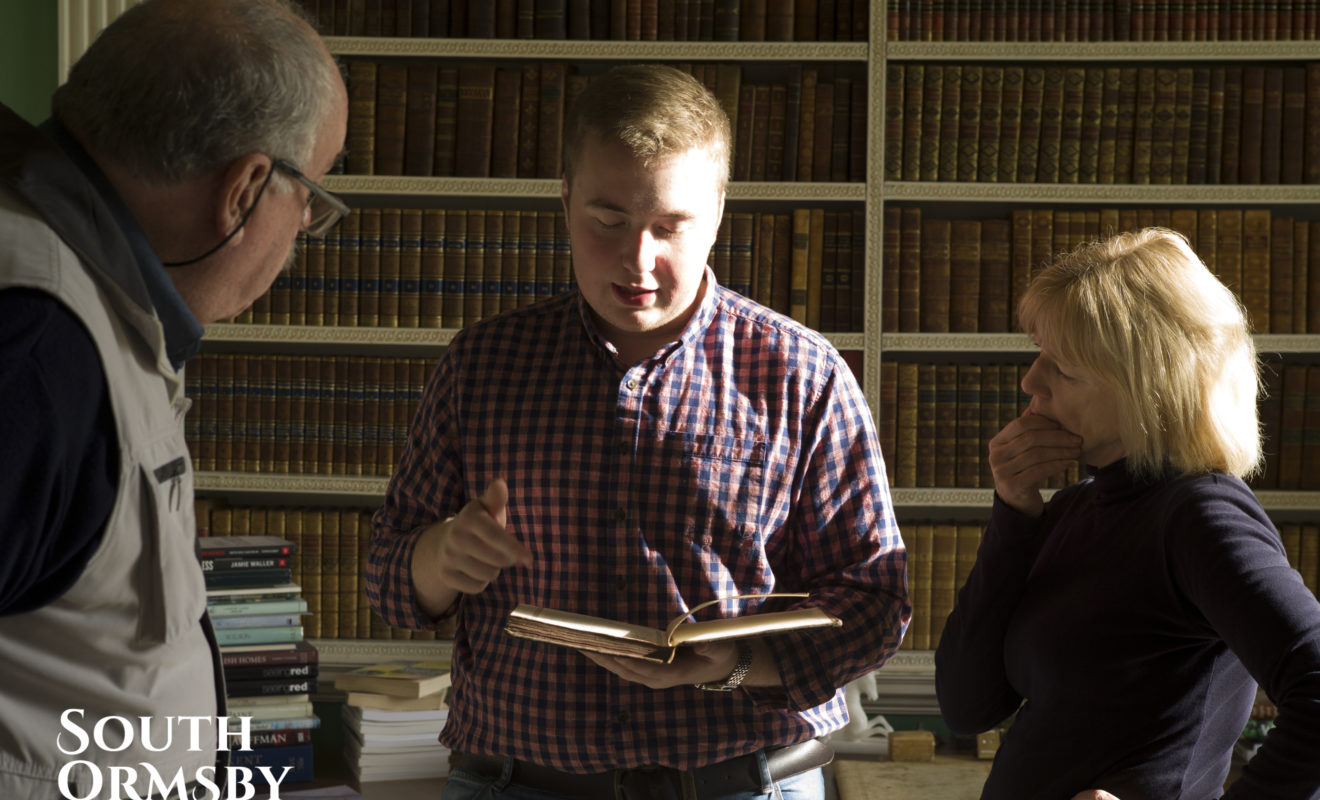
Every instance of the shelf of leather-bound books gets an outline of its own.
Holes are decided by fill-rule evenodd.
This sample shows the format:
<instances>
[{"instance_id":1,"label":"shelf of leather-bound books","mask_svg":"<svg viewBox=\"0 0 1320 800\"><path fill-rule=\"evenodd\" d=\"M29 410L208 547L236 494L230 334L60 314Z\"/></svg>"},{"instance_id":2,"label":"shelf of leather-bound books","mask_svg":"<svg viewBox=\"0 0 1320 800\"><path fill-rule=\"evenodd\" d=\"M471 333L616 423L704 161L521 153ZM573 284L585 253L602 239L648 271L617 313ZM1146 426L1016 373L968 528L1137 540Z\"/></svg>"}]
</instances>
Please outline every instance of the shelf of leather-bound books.
<instances>
[{"instance_id":1,"label":"shelf of leather-bound books","mask_svg":"<svg viewBox=\"0 0 1320 800\"><path fill-rule=\"evenodd\" d=\"M571 283L559 201L563 119L578 91L613 63L664 62L689 72L710 88L730 117L734 139L725 223L711 258L719 282L824 333L845 355L870 397L878 390L873 331L878 329L879 254L867 208L878 206L872 107L878 107L878 63L871 61L881 24L861 6L834 21L799 16L777 22L743 18L735 36L729 17L702 36L691 17L683 35L681 7L670 8L650 42L643 19L640 40L620 18L608 39L593 27L590 39L570 31L585 21L568 15L565 38L555 38L555 25L485 18L483 6L476 18L427 21L426 28L438 38L416 36L419 20L394 20L414 36L390 35L370 19L326 19L325 7L317 7L326 30L380 35L327 36L328 47L344 62L350 106L346 163L324 183L359 209L379 208L384 218L424 210L423 241L459 244L448 268L477 252L485 289L468 273L462 291L454 278L437 282L446 298L423 290L420 328L440 328L440 334L372 334L372 342L408 348L435 341L496 311L563 291ZM251 346L268 336L272 346L284 341L278 330L217 331L217 346ZM502 290L494 294L490 242L502 241L504 272L510 272L517 251L525 266L515 282L506 273ZM554 278L532 277L531 249L554 261ZM365 347L346 332L329 337L342 347ZM553 228L555 257L545 256L548 225ZM374 220L370 209L362 217L364 244ZM801 242L806 260L797 262L789 242ZM281 325L278 317L238 321ZM806 302L794 291L806 281ZM466 227L454 214L467 211ZM406 314L397 327L410 328Z\"/></svg>"}]
</instances>

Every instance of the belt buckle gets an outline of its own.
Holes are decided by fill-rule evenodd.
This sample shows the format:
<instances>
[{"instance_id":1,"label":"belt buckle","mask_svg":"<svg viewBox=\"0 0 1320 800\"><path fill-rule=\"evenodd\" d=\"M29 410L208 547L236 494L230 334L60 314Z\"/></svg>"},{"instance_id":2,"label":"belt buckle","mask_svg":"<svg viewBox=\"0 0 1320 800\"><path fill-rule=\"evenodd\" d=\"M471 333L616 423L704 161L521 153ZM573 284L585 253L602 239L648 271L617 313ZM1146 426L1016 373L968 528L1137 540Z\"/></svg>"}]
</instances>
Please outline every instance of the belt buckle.
<instances>
[{"instance_id":1,"label":"belt buckle","mask_svg":"<svg viewBox=\"0 0 1320 800\"><path fill-rule=\"evenodd\" d=\"M677 771L661 766L645 766L615 771L615 796L620 800L680 800L682 793Z\"/></svg>"}]
</instances>

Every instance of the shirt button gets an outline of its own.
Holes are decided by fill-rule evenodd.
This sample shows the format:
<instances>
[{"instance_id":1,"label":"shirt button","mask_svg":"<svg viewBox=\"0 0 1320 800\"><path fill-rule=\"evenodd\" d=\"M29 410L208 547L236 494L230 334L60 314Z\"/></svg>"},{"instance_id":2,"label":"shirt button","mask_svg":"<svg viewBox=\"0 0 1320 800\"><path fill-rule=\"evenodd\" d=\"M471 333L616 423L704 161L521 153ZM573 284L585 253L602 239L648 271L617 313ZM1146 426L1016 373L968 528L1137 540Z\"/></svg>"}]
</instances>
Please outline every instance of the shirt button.
<instances>
[{"instance_id":1,"label":"shirt button","mask_svg":"<svg viewBox=\"0 0 1320 800\"><path fill-rule=\"evenodd\" d=\"M629 711L624 710L617 713L615 717L616 722L621 725L626 725L630 719Z\"/></svg>"},{"instance_id":2,"label":"shirt button","mask_svg":"<svg viewBox=\"0 0 1320 800\"><path fill-rule=\"evenodd\" d=\"M616 522L623 523L627 518L627 513L626 508L620 507L615 509L614 517Z\"/></svg>"},{"instance_id":3,"label":"shirt button","mask_svg":"<svg viewBox=\"0 0 1320 800\"><path fill-rule=\"evenodd\" d=\"M637 381L634 379L629 379L626 384L626 387L630 390L635 390L637 387Z\"/></svg>"},{"instance_id":4,"label":"shirt button","mask_svg":"<svg viewBox=\"0 0 1320 800\"><path fill-rule=\"evenodd\" d=\"M618 577L616 580L616 590L619 592L624 592L628 587L628 580L623 577Z\"/></svg>"}]
</instances>

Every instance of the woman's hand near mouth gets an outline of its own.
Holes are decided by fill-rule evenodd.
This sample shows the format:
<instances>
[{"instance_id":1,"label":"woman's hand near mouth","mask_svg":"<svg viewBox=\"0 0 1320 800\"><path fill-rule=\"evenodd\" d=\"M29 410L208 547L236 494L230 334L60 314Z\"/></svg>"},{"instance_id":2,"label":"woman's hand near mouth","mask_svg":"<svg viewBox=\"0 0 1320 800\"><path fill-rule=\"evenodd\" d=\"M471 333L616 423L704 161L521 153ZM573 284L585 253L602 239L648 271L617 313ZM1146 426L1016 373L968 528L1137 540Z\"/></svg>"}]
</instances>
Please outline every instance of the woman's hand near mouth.
<instances>
[{"instance_id":1,"label":"woman's hand near mouth","mask_svg":"<svg viewBox=\"0 0 1320 800\"><path fill-rule=\"evenodd\" d=\"M989 461L997 495L1017 511L1031 517L1040 517L1044 504L1041 490L1051 476L1061 473L1081 454L1081 438L1065 430L1054 421L1029 409L1007 425L989 442Z\"/></svg>"}]
</instances>

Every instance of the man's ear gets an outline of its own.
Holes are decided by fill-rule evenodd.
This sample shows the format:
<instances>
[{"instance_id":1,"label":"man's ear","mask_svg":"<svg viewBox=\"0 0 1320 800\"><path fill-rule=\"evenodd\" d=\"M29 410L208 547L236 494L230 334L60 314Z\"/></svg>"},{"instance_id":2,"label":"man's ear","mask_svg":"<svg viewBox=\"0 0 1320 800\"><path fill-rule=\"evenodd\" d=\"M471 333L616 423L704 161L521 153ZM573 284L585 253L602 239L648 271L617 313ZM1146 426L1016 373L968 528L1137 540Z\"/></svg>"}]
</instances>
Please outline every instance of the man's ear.
<instances>
[{"instance_id":1,"label":"man's ear","mask_svg":"<svg viewBox=\"0 0 1320 800\"><path fill-rule=\"evenodd\" d=\"M719 234L719 227L722 222L724 217L725 201L726 196L725 192L721 189L717 206L717 212L715 216L715 223L716 229L711 241L712 248Z\"/></svg>"},{"instance_id":2,"label":"man's ear","mask_svg":"<svg viewBox=\"0 0 1320 800\"><path fill-rule=\"evenodd\" d=\"M216 222L221 237L236 229L258 198L260 190L267 178L271 165L270 159L259 153L253 153L236 159L221 172L221 202L216 211ZM241 238L245 230L239 230L230 243L235 245Z\"/></svg>"}]
</instances>

